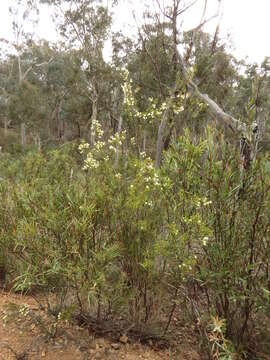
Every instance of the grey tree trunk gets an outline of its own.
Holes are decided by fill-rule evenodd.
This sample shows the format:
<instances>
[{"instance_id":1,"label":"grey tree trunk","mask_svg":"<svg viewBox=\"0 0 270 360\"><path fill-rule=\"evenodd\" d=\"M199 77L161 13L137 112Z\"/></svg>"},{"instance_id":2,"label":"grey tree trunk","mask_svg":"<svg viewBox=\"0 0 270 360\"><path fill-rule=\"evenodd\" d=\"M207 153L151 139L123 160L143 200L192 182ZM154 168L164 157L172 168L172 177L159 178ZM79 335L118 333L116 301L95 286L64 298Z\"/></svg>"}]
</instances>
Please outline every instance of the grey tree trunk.
<instances>
[{"instance_id":1,"label":"grey tree trunk","mask_svg":"<svg viewBox=\"0 0 270 360\"><path fill-rule=\"evenodd\" d=\"M162 118L159 126L156 150L156 154L155 165L156 168L160 168L162 159L162 152L164 148L164 145L166 137L166 133L168 126L169 115L172 104L175 98L175 93L177 89L177 85L176 82L171 90L170 97L168 100L167 106L162 115Z\"/></svg>"},{"instance_id":2,"label":"grey tree trunk","mask_svg":"<svg viewBox=\"0 0 270 360\"><path fill-rule=\"evenodd\" d=\"M119 159L119 153L120 151L119 144L116 149L115 162L115 167L119 166L118 165ZM122 129L122 127L123 119L121 115L120 116L118 124L118 130L117 132L119 136L120 136Z\"/></svg>"},{"instance_id":3,"label":"grey tree trunk","mask_svg":"<svg viewBox=\"0 0 270 360\"><path fill-rule=\"evenodd\" d=\"M22 147L25 147L26 143L26 130L25 123L21 123L21 143Z\"/></svg>"},{"instance_id":4,"label":"grey tree trunk","mask_svg":"<svg viewBox=\"0 0 270 360\"><path fill-rule=\"evenodd\" d=\"M40 137L38 133L37 132L34 136L34 141L36 148L37 146L38 151L42 150L41 149L41 141Z\"/></svg>"},{"instance_id":5,"label":"grey tree trunk","mask_svg":"<svg viewBox=\"0 0 270 360\"><path fill-rule=\"evenodd\" d=\"M147 133L144 129L143 134L143 151L146 152L146 147L147 137Z\"/></svg>"},{"instance_id":6,"label":"grey tree trunk","mask_svg":"<svg viewBox=\"0 0 270 360\"><path fill-rule=\"evenodd\" d=\"M64 126L62 116L62 98L59 103L57 116L58 130L58 138L61 140L63 138L64 134Z\"/></svg>"},{"instance_id":7,"label":"grey tree trunk","mask_svg":"<svg viewBox=\"0 0 270 360\"><path fill-rule=\"evenodd\" d=\"M94 130L92 123L93 125L93 120L97 120L98 109L97 106L97 100L96 98L93 102L92 109L92 113L91 122L92 120L91 128L90 141L92 146L94 145L96 140L96 136L95 129Z\"/></svg>"},{"instance_id":8,"label":"grey tree trunk","mask_svg":"<svg viewBox=\"0 0 270 360\"><path fill-rule=\"evenodd\" d=\"M164 138L165 130L167 127L169 111L169 108L166 108L166 109L163 113L160 125L159 125L157 142L156 151L155 167L160 169L162 157L162 152L164 148Z\"/></svg>"},{"instance_id":9,"label":"grey tree trunk","mask_svg":"<svg viewBox=\"0 0 270 360\"><path fill-rule=\"evenodd\" d=\"M8 125L9 123L6 117L4 119L4 136L6 137L8 134Z\"/></svg>"}]
</instances>

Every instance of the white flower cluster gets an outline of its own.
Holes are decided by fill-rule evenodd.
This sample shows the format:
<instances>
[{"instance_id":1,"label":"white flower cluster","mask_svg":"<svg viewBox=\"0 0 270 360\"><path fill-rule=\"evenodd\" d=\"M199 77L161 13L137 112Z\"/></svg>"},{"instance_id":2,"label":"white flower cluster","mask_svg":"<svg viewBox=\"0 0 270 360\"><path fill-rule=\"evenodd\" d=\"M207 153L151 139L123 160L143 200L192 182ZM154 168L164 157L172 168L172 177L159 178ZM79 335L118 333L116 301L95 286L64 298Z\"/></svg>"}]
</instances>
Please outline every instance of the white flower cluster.
<instances>
[{"instance_id":1,"label":"white flower cluster","mask_svg":"<svg viewBox=\"0 0 270 360\"><path fill-rule=\"evenodd\" d=\"M160 118L162 114L168 107L169 106L167 102L163 102L159 107L150 96L149 101L150 105L149 109L145 112L141 114L142 118L145 120L152 121ZM182 105L176 104L174 105L173 106L173 110L175 114L179 114L184 111L184 107Z\"/></svg>"},{"instance_id":2,"label":"white flower cluster","mask_svg":"<svg viewBox=\"0 0 270 360\"><path fill-rule=\"evenodd\" d=\"M90 146L89 143L86 143L84 142L80 144L78 148L79 152L82 154L85 150L89 150Z\"/></svg>"},{"instance_id":3,"label":"white flower cluster","mask_svg":"<svg viewBox=\"0 0 270 360\"><path fill-rule=\"evenodd\" d=\"M91 129L94 129L95 135L98 139L90 150L90 144L84 142L79 145L79 150L81 154L87 152L86 158L84 162L83 170L93 169L97 169L99 166L101 161L109 161L109 155L101 151L105 148L105 142L100 140L103 135L103 131L98 121L93 120ZM109 150L116 152L126 138L126 131L122 131L120 134L118 133L110 137L108 141L109 146ZM118 179L120 174L116 174L116 176Z\"/></svg>"},{"instance_id":4,"label":"white flower cluster","mask_svg":"<svg viewBox=\"0 0 270 360\"><path fill-rule=\"evenodd\" d=\"M191 265L187 265L187 264L183 262L183 263L179 265L179 268L186 271L187 270L191 271L192 270L192 266Z\"/></svg>"},{"instance_id":5,"label":"white flower cluster","mask_svg":"<svg viewBox=\"0 0 270 360\"><path fill-rule=\"evenodd\" d=\"M109 144L118 145L122 145L122 144L126 137L126 131L122 131L120 134L118 133L115 134L110 137L108 141Z\"/></svg>"},{"instance_id":6,"label":"white flower cluster","mask_svg":"<svg viewBox=\"0 0 270 360\"><path fill-rule=\"evenodd\" d=\"M129 76L129 72L128 69L123 69L122 72L122 78L126 81L127 81Z\"/></svg>"},{"instance_id":7,"label":"white flower cluster","mask_svg":"<svg viewBox=\"0 0 270 360\"><path fill-rule=\"evenodd\" d=\"M163 102L160 107L160 108L162 111L166 110L167 106L167 103L165 102Z\"/></svg>"},{"instance_id":8,"label":"white flower cluster","mask_svg":"<svg viewBox=\"0 0 270 360\"><path fill-rule=\"evenodd\" d=\"M94 146L94 150L98 151L98 152L103 149L104 145L105 147L105 142L101 141L97 141Z\"/></svg>"},{"instance_id":9,"label":"white flower cluster","mask_svg":"<svg viewBox=\"0 0 270 360\"><path fill-rule=\"evenodd\" d=\"M93 137L97 137L98 139L102 138L102 137L104 133L104 131L102 129L101 124L97 121L99 120L94 119L92 120L91 129L91 136Z\"/></svg>"},{"instance_id":10,"label":"white flower cluster","mask_svg":"<svg viewBox=\"0 0 270 360\"><path fill-rule=\"evenodd\" d=\"M205 236L202 240L203 247L204 246L206 246L209 240L209 237Z\"/></svg>"},{"instance_id":11,"label":"white flower cluster","mask_svg":"<svg viewBox=\"0 0 270 360\"><path fill-rule=\"evenodd\" d=\"M184 107L182 106L178 107L180 106L174 106L173 110L175 114L179 114L184 111Z\"/></svg>"},{"instance_id":12,"label":"white flower cluster","mask_svg":"<svg viewBox=\"0 0 270 360\"><path fill-rule=\"evenodd\" d=\"M201 208L203 205L203 207L208 206L212 204L212 201L207 199L208 198L204 198L200 200L199 199L196 203L196 207L199 208Z\"/></svg>"},{"instance_id":13,"label":"white flower cluster","mask_svg":"<svg viewBox=\"0 0 270 360\"><path fill-rule=\"evenodd\" d=\"M111 136L108 141L109 145L109 150L116 152L118 147L119 148L122 144L123 142L126 138L126 131L122 131L119 135L119 133L115 133L117 134Z\"/></svg>"},{"instance_id":14,"label":"white flower cluster","mask_svg":"<svg viewBox=\"0 0 270 360\"><path fill-rule=\"evenodd\" d=\"M86 151L88 151L86 158L84 161L83 171L84 170L85 170L97 168L99 167L99 162L94 156L95 153L99 153L103 148L105 146L105 142L99 140L95 143L94 147L90 150L90 146L89 144L84 142L80 144L78 148L80 153L82 154ZM100 132L99 132L100 134L102 133Z\"/></svg>"},{"instance_id":15,"label":"white flower cluster","mask_svg":"<svg viewBox=\"0 0 270 360\"><path fill-rule=\"evenodd\" d=\"M130 79L128 70L126 68L123 72L124 85L123 83L122 88L124 95L124 103L126 106L129 112L134 116L138 118L142 118L143 116L143 114L139 111L137 110L135 96L134 98L132 87L132 79Z\"/></svg>"},{"instance_id":16,"label":"white flower cluster","mask_svg":"<svg viewBox=\"0 0 270 360\"><path fill-rule=\"evenodd\" d=\"M156 172L155 172L153 176L153 182L155 186L160 186L160 181L159 177Z\"/></svg>"},{"instance_id":17,"label":"white flower cluster","mask_svg":"<svg viewBox=\"0 0 270 360\"><path fill-rule=\"evenodd\" d=\"M146 159L146 154L143 150L141 153L140 151L140 157L144 159L145 157Z\"/></svg>"},{"instance_id":18,"label":"white flower cluster","mask_svg":"<svg viewBox=\"0 0 270 360\"><path fill-rule=\"evenodd\" d=\"M131 80L126 80L122 87L122 88L124 95L124 104L128 106L130 108L134 108L135 106L135 99L133 95L131 84Z\"/></svg>"},{"instance_id":19,"label":"white flower cluster","mask_svg":"<svg viewBox=\"0 0 270 360\"><path fill-rule=\"evenodd\" d=\"M28 315L30 311L30 307L26 304L25 304L19 309L19 313L23 316L27 316Z\"/></svg>"},{"instance_id":20,"label":"white flower cluster","mask_svg":"<svg viewBox=\"0 0 270 360\"><path fill-rule=\"evenodd\" d=\"M117 150L114 146L110 145L109 148L109 150L116 152Z\"/></svg>"},{"instance_id":21,"label":"white flower cluster","mask_svg":"<svg viewBox=\"0 0 270 360\"><path fill-rule=\"evenodd\" d=\"M92 152L89 152L87 155L87 156L84 162L83 170L94 169L95 169L99 167L99 161L96 160L93 156Z\"/></svg>"},{"instance_id":22,"label":"white flower cluster","mask_svg":"<svg viewBox=\"0 0 270 360\"><path fill-rule=\"evenodd\" d=\"M140 113L141 118L145 121L153 122L153 120L159 119L161 116L163 112L167 107L167 103L165 102L162 103L160 107L159 108L155 102L154 102L153 98L149 98L150 105L148 109L143 113Z\"/></svg>"},{"instance_id":23,"label":"white flower cluster","mask_svg":"<svg viewBox=\"0 0 270 360\"><path fill-rule=\"evenodd\" d=\"M151 207L152 209L153 205L153 201L147 201L146 200L145 205Z\"/></svg>"},{"instance_id":24,"label":"white flower cluster","mask_svg":"<svg viewBox=\"0 0 270 360\"><path fill-rule=\"evenodd\" d=\"M145 160L141 168L140 175L144 178L144 182L148 185L146 185L146 189L150 188L149 187L149 185L158 187L162 184L160 184L160 179L158 174L154 167L152 159L148 157L145 156L147 155L143 152L139 155L141 155L141 157L145 159Z\"/></svg>"},{"instance_id":25,"label":"white flower cluster","mask_svg":"<svg viewBox=\"0 0 270 360\"><path fill-rule=\"evenodd\" d=\"M149 106L147 110L143 112L138 111L135 98L133 93L132 86L132 79L130 79L128 70L126 68L122 74L124 81L124 85L123 83L122 88L124 95L124 103L131 115L143 120L146 122L152 122L157 119L159 120L162 114L168 107L168 103L164 102L159 106L151 96L148 100L149 102ZM173 110L175 114L179 114L184 111L184 106L177 104L173 106ZM186 97L182 94L178 94L177 98L182 100Z\"/></svg>"}]
</instances>

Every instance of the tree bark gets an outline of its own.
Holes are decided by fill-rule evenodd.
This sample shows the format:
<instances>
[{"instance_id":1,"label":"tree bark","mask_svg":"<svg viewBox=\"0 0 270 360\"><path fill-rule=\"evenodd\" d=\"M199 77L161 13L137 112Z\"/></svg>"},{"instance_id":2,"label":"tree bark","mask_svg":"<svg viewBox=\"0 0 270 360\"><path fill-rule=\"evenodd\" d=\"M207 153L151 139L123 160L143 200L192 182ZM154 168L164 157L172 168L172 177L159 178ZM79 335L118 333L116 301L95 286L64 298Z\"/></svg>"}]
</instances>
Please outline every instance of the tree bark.
<instances>
[{"instance_id":1,"label":"tree bark","mask_svg":"<svg viewBox=\"0 0 270 360\"><path fill-rule=\"evenodd\" d=\"M58 136L59 140L63 140L62 139L64 135L64 126L62 116L62 102L63 100L61 99L58 106L57 118L58 128Z\"/></svg>"},{"instance_id":2,"label":"tree bark","mask_svg":"<svg viewBox=\"0 0 270 360\"><path fill-rule=\"evenodd\" d=\"M147 137L147 133L145 129L143 132L143 152L146 152L146 147Z\"/></svg>"},{"instance_id":3,"label":"tree bark","mask_svg":"<svg viewBox=\"0 0 270 360\"><path fill-rule=\"evenodd\" d=\"M118 145L117 145L115 159L115 167L119 166L118 165L119 159L120 146ZM122 116L120 114L118 125L118 132L117 130L119 137L120 135L122 130L122 126L123 120Z\"/></svg>"},{"instance_id":4,"label":"tree bark","mask_svg":"<svg viewBox=\"0 0 270 360\"><path fill-rule=\"evenodd\" d=\"M92 106L91 127L90 141L92 146L95 144L96 136L95 129L94 131L93 124L93 120L97 120L98 109L97 100L97 93L96 95L95 93L94 98L92 101Z\"/></svg>"},{"instance_id":5,"label":"tree bark","mask_svg":"<svg viewBox=\"0 0 270 360\"><path fill-rule=\"evenodd\" d=\"M40 137L38 133L37 132L34 136L34 141L35 145L37 148L40 153L41 147L41 141Z\"/></svg>"},{"instance_id":6,"label":"tree bark","mask_svg":"<svg viewBox=\"0 0 270 360\"><path fill-rule=\"evenodd\" d=\"M156 168L160 168L161 164L162 154L162 152L164 148L164 136L165 130L167 126L168 120L169 110L168 106L165 111L163 113L160 125L159 124L158 135L156 150L156 155L155 166Z\"/></svg>"},{"instance_id":7,"label":"tree bark","mask_svg":"<svg viewBox=\"0 0 270 360\"><path fill-rule=\"evenodd\" d=\"M25 147L26 143L26 132L25 123L21 123L21 143L22 147Z\"/></svg>"},{"instance_id":8,"label":"tree bark","mask_svg":"<svg viewBox=\"0 0 270 360\"><path fill-rule=\"evenodd\" d=\"M8 131L8 121L6 117L4 119L4 135L6 138Z\"/></svg>"},{"instance_id":9,"label":"tree bark","mask_svg":"<svg viewBox=\"0 0 270 360\"><path fill-rule=\"evenodd\" d=\"M156 150L156 154L155 165L156 168L160 168L161 164L162 156L162 152L164 148L165 138L165 130L167 129L168 125L168 120L171 107L173 101L174 101L175 97L175 93L177 89L177 85L176 82L173 88L172 88L169 100L165 110L164 111L162 115L161 122L159 126Z\"/></svg>"}]
</instances>

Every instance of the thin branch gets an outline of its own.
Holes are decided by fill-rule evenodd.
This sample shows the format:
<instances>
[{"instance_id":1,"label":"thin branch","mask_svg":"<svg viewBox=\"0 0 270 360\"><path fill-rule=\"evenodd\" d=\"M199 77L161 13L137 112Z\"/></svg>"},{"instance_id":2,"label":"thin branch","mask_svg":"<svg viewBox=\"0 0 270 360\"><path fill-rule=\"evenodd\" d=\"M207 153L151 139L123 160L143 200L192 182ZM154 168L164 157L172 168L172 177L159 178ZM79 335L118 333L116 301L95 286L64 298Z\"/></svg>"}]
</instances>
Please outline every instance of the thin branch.
<instances>
[{"instance_id":1,"label":"thin branch","mask_svg":"<svg viewBox=\"0 0 270 360\"><path fill-rule=\"evenodd\" d=\"M202 23L204 18L205 18L205 16L207 8L208 0L205 0L203 13L201 19L200 23Z\"/></svg>"},{"instance_id":2,"label":"thin branch","mask_svg":"<svg viewBox=\"0 0 270 360\"><path fill-rule=\"evenodd\" d=\"M50 61L46 61L39 64L35 64L35 67L40 67L44 65L48 65L55 59L53 57L48 60Z\"/></svg>"},{"instance_id":3,"label":"thin branch","mask_svg":"<svg viewBox=\"0 0 270 360\"><path fill-rule=\"evenodd\" d=\"M208 105L209 109L214 117L226 123L229 127L229 128L235 132L242 132L247 133L247 128L245 124L232 116L224 112L219 105L206 94L201 93L194 81L190 79L185 63L179 51L177 51L177 55L179 63L181 70L190 92L199 97L202 101Z\"/></svg>"},{"instance_id":4,"label":"thin branch","mask_svg":"<svg viewBox=\"0 0 270 360\"><path fill-rule=\"evenodd\" d=\"M177 11L177 15L180 15L187 11L189 9L199 1L197 0L195 0L192 2L183 9L178 12ZM206 1L207 3L207 0Z\"/></svg>"}]
</instances>

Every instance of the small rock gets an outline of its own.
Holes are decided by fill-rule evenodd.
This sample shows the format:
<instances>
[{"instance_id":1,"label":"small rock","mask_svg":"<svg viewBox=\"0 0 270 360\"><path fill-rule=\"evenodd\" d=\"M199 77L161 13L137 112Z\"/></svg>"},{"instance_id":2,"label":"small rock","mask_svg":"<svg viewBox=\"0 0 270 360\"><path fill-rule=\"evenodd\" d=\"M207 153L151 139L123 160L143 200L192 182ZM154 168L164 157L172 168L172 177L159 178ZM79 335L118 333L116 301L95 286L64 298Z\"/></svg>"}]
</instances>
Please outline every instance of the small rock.
<instances>
[{"instance_id":1,"label":"small rock","mask_svg":"<svg viewBox=\"0 0 270 360\"><path fill-rule=\"evenodd\" d=\"M128 341L128 337L126 335L122 335L119 340L120 340L121 343L126 344Z\"/></svg>"},{"instance_id":2,"label":"small rock","mask_svg":"<svg viewBox=\"0 0 270 360\"><path fill-rule=\"evenodd\" d=\"M98 360L104 359L103 353L101 352L97 352L95 355L95 359Z\"/></svg>"},{"instance_id":3,"label":"small rock","mask_svg":"<svg viewBox=\"0 0 270 360\"><path fill-rule=\"evenodd\" d=\"M90 349L95 350L96 349L96 345L95 341L91 341L88 346L89 346Z\"/></svg>"},{"instance_id":4,"label":"small rock","mask_svg":"<svg viewBox=\"0 0 270 360\"><path fill-rule=\"evenodd\" d=\"M79 351L82 352L86 352L88 349L89 348L85 345L81 345L79 348Z\"/></svg>"},{"instance_id":5,"label":"small rock","mask_svg":"<svg viewBox=\"0 0 270 360\"><path fill-rule=\"evenodd\" d=\"M97 340L97 342L100 348L105 348L106 347L106 343L104 339L102 338L101 338Z\"/></svg>"},{"instance_id":6,"label":"small rock","mask_svg":"<svg viewBox=\"0 0 270 360\"><path fill-rule=\"evenodd\" d=\"M120 346L120 344L118 343L112 343L111 346L114 350L119 350Z\"/></svg>"}]
</instances>

